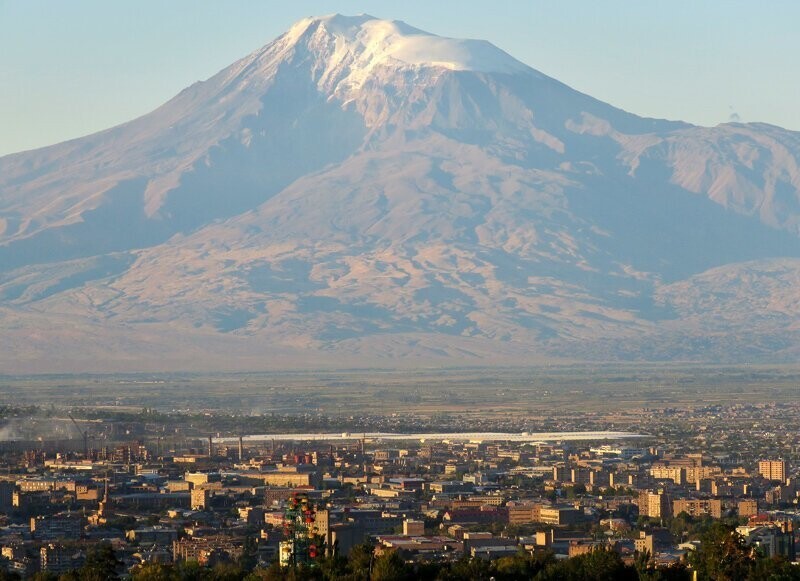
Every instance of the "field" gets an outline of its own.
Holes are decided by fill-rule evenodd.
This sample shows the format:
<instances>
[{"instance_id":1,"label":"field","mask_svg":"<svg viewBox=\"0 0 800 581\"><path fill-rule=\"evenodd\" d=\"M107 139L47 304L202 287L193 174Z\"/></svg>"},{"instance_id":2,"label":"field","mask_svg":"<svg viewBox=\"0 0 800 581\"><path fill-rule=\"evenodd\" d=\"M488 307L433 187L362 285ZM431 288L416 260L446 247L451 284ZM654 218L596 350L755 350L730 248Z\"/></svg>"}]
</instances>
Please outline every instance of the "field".
<instances>
[{"instance_id":1,"label":"field","mask_svg":"<svg viewBox=\"0 0 800 581\"><path fill-rule=\"evenodd\" d=\"M165 411L226 411L248 414L277 413L322 413L328 415L413 413L420 414L450 413L533 417L595 412L613 416L614 411L691 407L736 403L788 402L796 400L800 367L699 367L611 365L497 369L462 369L402 371L356 370L352 371L276 373L138 375L0 376L0 404L74 407L138 411L145 407Z\"/></svg>"}]
</instances>

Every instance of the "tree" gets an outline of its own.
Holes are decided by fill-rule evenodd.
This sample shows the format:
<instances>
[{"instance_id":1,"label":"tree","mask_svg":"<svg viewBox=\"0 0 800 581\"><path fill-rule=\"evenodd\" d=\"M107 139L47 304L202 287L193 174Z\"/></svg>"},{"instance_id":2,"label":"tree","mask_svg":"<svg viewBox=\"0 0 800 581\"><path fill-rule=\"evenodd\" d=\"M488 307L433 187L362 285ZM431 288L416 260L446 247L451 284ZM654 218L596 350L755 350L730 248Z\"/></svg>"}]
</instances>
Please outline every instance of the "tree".
<instances>
[{"instance_id":1,"label":"tree","mask_svg":"<svg viewBox=\"0 0 800 581\"><path fill-rule=\"evenodd\" d=\"M336 579L345 577L348 570L348 559L337 554L333 554L319 558L319 568L322 574L325 579Z\"/></svg>"},{"instance_id":2,"label":"tree","mask_svg":"<svg viewBox=\"0 0 800 581\"><path fill-rule=\"evenodd\" d=\"M488 581L492 575L492 571L489 561L482 559L465 556L451 564L450 569L445 569L440 573L439 578L443 581L459 581L464 579L468 579L478 581Z\"/></svg>"},{"instance_id":3,"label":"tree","mask_svg":"<svg viewBox=\"0 0 800 581\"><path fill-rule=\"evenodd\" d=\"M750 579L756 580L773 581L800 581L800 567L793 565L785 559L774 557L772 558L762 558L757 560L750 573Z\"/></svg>"},{"instance_id":4,"label":"tree","mask_svg":"<svg viewBox=\"0 0 800 581\"><path fill-rule=\"evenodd\" d=\"M215 565L210 571L210 578L216 581L239 581L244 578L245 573L236 563L224 562Z\"/></svg>"},{"instance_id":5,"label":"tree","mask_svg":"<svg viewBox=\"0 0 800 581\"><path fill-rule=\"evenodd\" d=\"M146 563L137 567L132 573L131 577L132 581L172 581L174 578L174 568L170 566L159 563Z\"/></svg>"},{"instance_id":6,"label":"tree","mask_svg":"<svg viewBox=\"0 0 800 581\"><path fill-rule=\"evenodd\" d=\"M241 556L238 560L238 565L243 571L248 572L254 569L258 561L257 554L257 540L251 535L246 535L244 542L243 551Z\"/></svg>"},{"instance_id":7,"label":"tree","mask_svg":"<svg viewBox=\"0 0 800 581\"><path fill-rule=\"evenodd\" d=\"M389 551L384 553L374 560L371 577L371 581L403 581L413 579L413 572L411 568L401 557L397 551Z\"/></svg>"},{"instance_id":8,"label":"tree","mask_svg":"<svg viewBox=\"0 0 800 581\"><path fill-rule=\"evenodd\" d=\"M256 568L246 577L246 581L281 581L286 578L285 572L278 562L274 561L268 568Z\"/></svg>"},{"instance_id":9,"label":"tree","mask_svg":"<svg viewBox=\"0 0 800 581\"><path fill-rule=\"evenodd\" d=\"M651 571L651 555L649 551L645 550L646 551L637 552L635 556L634 566L639 577L640 581L649 580Z\"/></svg>"},{"instance_id":10,"label":"tree","mask_svg":"<svg viewBox=\"0 0 800 581\"><path fill-rule=\"evenodd\" d=\"M175 572L176 574L175 579L178 581L196 581L204 578L205 569L201 567L199 563L193 559L189 561L180 561L175 567Z\"/></svg>"},{"instance_id":11,"label":"tree","mask_svg":"<svg viewBox=\"0 0 800 581\"><path fill-rule=\"evenodd\" d=\"M438 581L442 578L440 576L443 567L441 563L428 561L424 561L422 562L416 563L414 571L414 578L418 581Z\"/></svg>"},{"instance_id":12,"label":"tree","mask_svg":"<svg viewBox=\"0 0 800 581\"><path fill-rule=\"evenodd\" d=\"M689 581L691 577L690 573L685 564L681 563L675 563L667 567L657 567L652 561L649 551L644 551L636 554L634 566L638 575L639 581Z\"/></svg>"},{"instance_id":13,"label":"tree","mask_svg":"<svg viewBox=\"0 0 800 581\"><path fill-rule=\"evenodd\" d=\"M370 543L365 543L352 548L348 556L348 569L355 575L354 579L368 579L369 573L373 559L374 548Z\"/></svg>"},{"instance_id":14,"label":"tree","mask_svg":"<svg viewBox=\"0 0 800 581\"><path fill-rule=\"evenodd\" d=\"M622 581L638 581L639 577L634 566L626 566L617 552L601 549L597 549L589 553L550 565L536 577L537 580L546 581L605 581L609 580Z\"/></svg>"},{"instance_id":15,"label":"tree","mask_svg":"<svg viewBox=\"0 0 800 581\"><path fill-rule=\"evenodd\" d=\"M31 581L57 581L58 576L53 573L47 572L38 572L27 578Z\"/></svg>"},{"instance_id":16,"label":"tree","mask_svg":"<svg viewBox=\"0 0 800 581\"><path fill-rule=\"evenodd\" d=\"M657 581L690 581L692 578L692 574L684 562L677 562L665 567L657 568L656 571L657 575L653 578Z\"/></svg>"},{"instance_id":17,"label":"tree","mask_svg":"<svg viewBox=\"0 0 800 581\"><path fill-rule=\"evenodd\" d=\"M494 577L499 581L525 581L531 579L548 565L555 562L553 554L549 552L539 553L532 555L526 551L520 550L516 555L504 557L498 559L491 564L494 571Z\"/></svg>"},{"instance_id":18,"label":"tree","mask_svg":"<svg viewBox=\"0 0 800 581\"><path fill-rule=\"evenodd\" d=\"M699 578L714 581L736 581L748 578L751 568L755 563L755 557L751 548L747 546L743 537L736 532L734 528L720 523L716 523L701 536L701 544L691 557L691 563L698 573Z\"/></svg>"},{"instance_id":19,"label":"tree","mask_svg":"<svg viewBox=\"0 0 800 581\"><path fill-rule=\"evenodd\" d=\"M117 557L111 544L107 542L102 542L89 549L84 565L80 569L78 573L80 581L103 581L119 579L117 570L121 564Z\"/></svg>"}]
</instances>

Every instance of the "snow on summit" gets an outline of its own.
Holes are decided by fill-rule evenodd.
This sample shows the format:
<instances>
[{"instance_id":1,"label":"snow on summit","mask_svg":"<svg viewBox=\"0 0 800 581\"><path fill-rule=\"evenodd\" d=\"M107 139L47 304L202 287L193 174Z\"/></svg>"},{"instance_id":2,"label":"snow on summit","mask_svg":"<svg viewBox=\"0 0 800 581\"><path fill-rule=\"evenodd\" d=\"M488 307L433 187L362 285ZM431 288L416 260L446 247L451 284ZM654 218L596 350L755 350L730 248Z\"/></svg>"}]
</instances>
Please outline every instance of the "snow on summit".
<instances>
[{"instance_id":1,"label":"snow on summit","mask_svg":"<svg viewBox=\"0 0 800 581\"><path fill-rule=\"evenodd\" d=\"M432 66L455 70L464 70L480 72L515 73L532 70L487 41L441 37L412 27L401 21L388 21L365 15L350 17L336 14L323 17L304 19L295 24L284 37L285 42L292 44L300 43L304 37L308 37L308 47L319 57L326 57L325 61L319 63L328 76L335 75L340 78L343 69L348 69L347 78L350 86L358 86L377 67L387 65Z\"/></svg>"}]
</instances>

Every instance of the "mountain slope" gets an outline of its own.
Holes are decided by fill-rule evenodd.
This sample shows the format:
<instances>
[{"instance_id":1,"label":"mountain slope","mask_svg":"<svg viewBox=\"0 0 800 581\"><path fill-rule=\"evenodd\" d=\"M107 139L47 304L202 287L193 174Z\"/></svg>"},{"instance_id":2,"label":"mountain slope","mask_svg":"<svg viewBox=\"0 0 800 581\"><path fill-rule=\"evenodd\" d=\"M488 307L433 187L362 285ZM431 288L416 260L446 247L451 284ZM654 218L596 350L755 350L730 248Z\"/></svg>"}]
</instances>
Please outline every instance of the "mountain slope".
<instances>
[{"instance_id":1,"label":"mountain slope","mask_svg":"<svg viewBox=\"0 0 800 581\"><path fill-rule=\"evenodd\" d=\"M637 117L577 92L519 62L486 42L440 38L397 22L339 15L301 20L284 35L202 83L195 84L152 113L108 131L44 149L0 158L0 295L2 367L10 369L71 368L123 369L256 368L304 365L493 364L566 359L788 359L796 350L797 310L792 285L800 252L800 135L771 126L734 124L709 128Z\"/></svg>"}]
</instances>

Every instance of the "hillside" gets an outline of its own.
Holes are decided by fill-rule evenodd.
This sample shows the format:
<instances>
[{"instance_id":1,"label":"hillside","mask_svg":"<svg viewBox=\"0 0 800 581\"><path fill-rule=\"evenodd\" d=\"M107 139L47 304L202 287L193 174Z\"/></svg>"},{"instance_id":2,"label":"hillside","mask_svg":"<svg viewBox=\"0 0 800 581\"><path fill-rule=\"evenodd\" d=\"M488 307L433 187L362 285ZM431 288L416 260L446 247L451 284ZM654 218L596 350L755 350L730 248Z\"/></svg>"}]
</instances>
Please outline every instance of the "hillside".
<instances>
[{"instance_id":1,"label":"hillside","mask_svg":"<svg viewBox=\"0 0 800 581\"><path fill-rule=\"evenodd\" d=\"M726 124L711 128L639 117L575 91L483 41L441 38L398 22L336 15L300 21L282 36L203 82L194 84L152 113L106 131L47 148L0 157L0 371L247 369L343 366L497 365L579 360L790 361L798 354L800 251L800 134L764 124Z\"/></svg>"}]
</instances>

